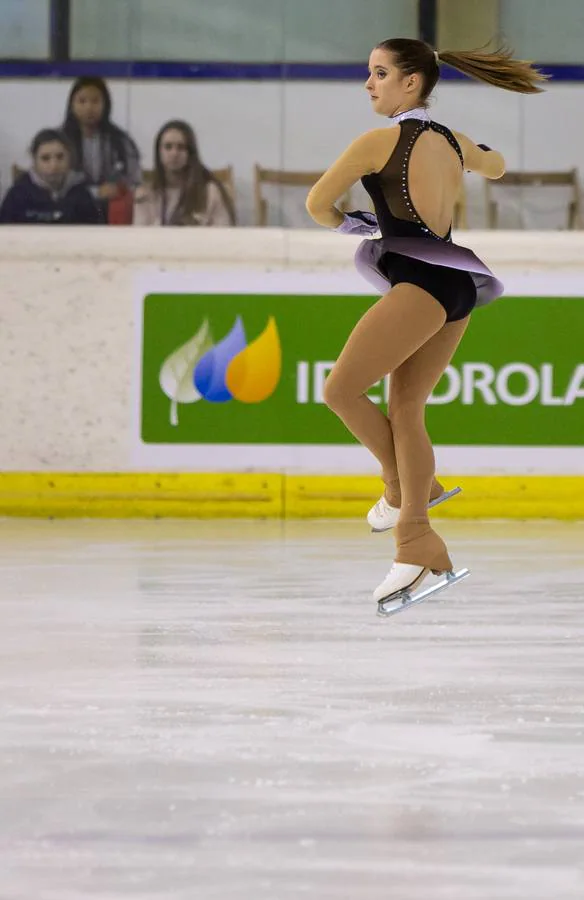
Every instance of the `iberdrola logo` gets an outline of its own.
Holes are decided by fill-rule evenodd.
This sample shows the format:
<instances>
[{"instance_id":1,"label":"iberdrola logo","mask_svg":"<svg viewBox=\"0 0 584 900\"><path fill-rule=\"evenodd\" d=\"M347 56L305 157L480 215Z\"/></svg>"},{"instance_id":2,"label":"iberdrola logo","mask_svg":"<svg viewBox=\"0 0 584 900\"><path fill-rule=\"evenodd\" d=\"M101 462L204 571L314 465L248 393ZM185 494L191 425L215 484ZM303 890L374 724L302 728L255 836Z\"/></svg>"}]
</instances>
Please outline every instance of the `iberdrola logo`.
<instances>
[{"instance_id":1,"label":"iberdrola logo","mask_svg":"<svg viewBox=\"0 0 584 900\"><path fill-rule=\"evenodd\" d=\"M275 391L281 376L281 347L275 319L270 316L264 330L252 342L248 343L242 319L238 315L231 330L222 340L214 344L208 319L204 320L200 328L190 340L175 351L164 361L159 374L159 382L163 391L171 401L170 418L171 425L178 425L178 403L195 403L202 399L214 403L223 403L234 399L244 403L258 403L264 401Z\"/></svg>"}]
</instances>

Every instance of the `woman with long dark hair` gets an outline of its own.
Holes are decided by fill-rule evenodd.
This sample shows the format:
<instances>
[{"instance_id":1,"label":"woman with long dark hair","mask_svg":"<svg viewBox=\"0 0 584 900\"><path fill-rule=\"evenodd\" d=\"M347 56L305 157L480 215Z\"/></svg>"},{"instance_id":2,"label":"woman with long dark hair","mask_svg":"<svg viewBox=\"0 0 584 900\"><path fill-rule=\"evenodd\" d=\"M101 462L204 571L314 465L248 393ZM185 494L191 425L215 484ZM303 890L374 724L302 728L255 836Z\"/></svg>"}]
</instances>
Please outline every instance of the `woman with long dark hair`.
<instances>
[{"instance_id":1,"label":"woman with long dark hair","mask_svg":"<svg viewBox=\"0 0 584 900\"><path fill-rule=\"evenodd\" d=\"M308 211L319 224L347 233L371 236L380 231L381 239L363 241L355 256L358 269L384 295L357 323L325 384L324 400L381 465L386 494L369 515L382 531L395 526L397 551L392 569L373 594L380 604L414 590L430 572L452 576L452 565L445 543L429 525L428 506L446 493L434 477L435 459L424 421L425 403L448 365L466 329L472 309L500 297L504 287L474 253L451 242L451 221L464 170L473 171L493 180L505 174L503 155L430 119L427 102L440 74L439 63L447 64L476 79L504 89L526 94L538 92L545 77L528 62L516 60L506 47L496 52L439 52L419 40L391 39L379 43L370 54L367 88L374 111L389 118L389 126L371 131L356 139L312 189L307 200ZM343 214L334 204L359 178L372 199L376 213L358 212ZM391 374L388 417L367 397L368 388Z\"/></svg>"},{"instance_id":2,"label":"woman with long dark hair","mask_svg":"<svg viewBox=\"0 0 584 900\"><path fill-rule=\"evenodd\" d=\"M122 193L137 186L142 181L139 152L130 135L111 121L112 103L110 93L103 79L91 76L84 76L77 79L72 86L68 99L65 119L62 129L69 139L74 151L74 167L85 174L94 196L104 202L118 198Z\"/></svg>"},{"instance_id":3,"label":"woman with long dark hair","mask_svg":"<svg viewBox=\"0 0 584 900\"><path fill-rule=\"evenodd\" d=\"M194 130L183 120L172 120L163 125L156 137L154 147L155 166L152 184L139 190L135 196L134 225L229 226L236 224L233 205L224 187L203 164L199 156Z\"/></svg>"}]
</instances>

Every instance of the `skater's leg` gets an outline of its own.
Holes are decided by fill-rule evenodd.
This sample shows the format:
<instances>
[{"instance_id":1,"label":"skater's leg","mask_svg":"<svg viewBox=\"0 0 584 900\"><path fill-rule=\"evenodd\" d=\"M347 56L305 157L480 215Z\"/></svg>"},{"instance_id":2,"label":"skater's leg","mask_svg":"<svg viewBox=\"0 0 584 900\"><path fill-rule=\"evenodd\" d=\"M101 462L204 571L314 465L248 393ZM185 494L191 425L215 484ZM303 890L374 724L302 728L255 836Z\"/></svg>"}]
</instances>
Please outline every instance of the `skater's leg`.
<instances>
[{"instance_id":1,"label":"skater's leg","mask_svg":"<svg viewBox=\"0 0 584 900\"><path fill-rule=\"evenodd\" d=\"M324 399L362 444L368 448L379 461L384 472L394 464L395 453L390 425L387 417L366 395L367 390L387 374L392 373L444 326L446 315L443 307L427 292L415 286L403 283L396 286L365 313L351 334L325 384ZM420 490L426 490L425 503L429 494L424 483Z\"/></svg>"},{"instance_id":2,"label":"skater's leg","mask_svg":"<svg viewBox=\"0 0 584 900\"><path fill-rule=\"evenodd\" d=\"M429 394L450 361L463 335L469 320L467 316L464 320L446 324L432 339L397 370L390 402L389 412L394 438L401 490L400 514L395 533L397 547L396 562L427 567L437 571L451 571L452 565L443 542L430 526L427 511L427 497L430 492L435 469L435 458L425 424L425 407Z\"/></svg>"},{"instance_id":3,"label":"skater's leg","mask_svg":"<svg viewBox=\"0 0 584 900\"><path fill-rule=\"evenodd\" d=\"M394 430L411 424L409 441L415 446L430 447L431 458L434 459L425 425L425 408L428 399L450 362L463 336L469 321L469 316L464 319L444 324L442 328L391 374L388 414L393 436ZM391 500L386 492L386 498L392 507L400 508L402 503L402 494L395 460L395 477L387 481ZM444 489L433 475L429 495L431 501L442 494ZM406 442L409 434L406 430Z\"/></svg>"},{"instance_id":4,"label":"skater's leg","mask_svg":"<svg viewBox=\"0 0 584 900\"><path fill-rule=\"evenodd\" d=\"M391 453L395 450L403 498L399 521L396 530L397 553L396 562L442 572L452 568L444 543L428 524L427 507L434 471L434 456L424 423L424 406L431 388L445 367L461 337L466 323L448 329L424 359L420 379L424 390L417 389L413 373L404 368L393 395L392 416L393 445L389 434L388 421L381 411L365 396L365 391L388 373L394 373L445 326L446 313L442 307L427 291L402 282L368 311L353 331L325 385L324 398L352 432L377 458L383 467L389 464Z\"/></svg>"}]
</instances>

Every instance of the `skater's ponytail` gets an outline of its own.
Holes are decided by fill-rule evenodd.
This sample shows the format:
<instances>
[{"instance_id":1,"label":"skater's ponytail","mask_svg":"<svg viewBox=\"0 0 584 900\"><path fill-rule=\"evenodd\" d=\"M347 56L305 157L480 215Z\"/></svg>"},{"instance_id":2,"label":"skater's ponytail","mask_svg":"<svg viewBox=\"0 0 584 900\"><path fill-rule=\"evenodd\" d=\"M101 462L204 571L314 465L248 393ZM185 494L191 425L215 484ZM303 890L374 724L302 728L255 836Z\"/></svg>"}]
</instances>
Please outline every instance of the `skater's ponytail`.
<instances>
[{"instance_id":1,"label":"skater's ponytail","mask_svg":"<svg viewBox=\"0 0 584 900\"><path fill-rule=\"evenodd\" d=\"M532 62L514 59L512 50L504 44L491 53L482 50L464 51L437 51L425 42L411 39L397 38L384 41L377 45L379 49L385 50L393 55L395 66L405 75L420 73L423 79L423 85L420 97L420 103L425 105L440 76L439 64L443 63L475 79L503 89L526 94L542 92L538 84L547 80L548 76L540 72Z\"/></svg>"},{"instance_id":2,"label":"skater's ponytail","mask_svg":"<svg viewBox=\"0 0 584 900\"><path fill-rule=\"evenodd\" d=\"M475 79L506 90L526 94L537 93L543 90L537 84L546 81L549 77L538 70L531 61L513 59L513 52L508 46L501 46L494 52L466 51L440 51L439 56L440 62L446 64Z\"/></svg>"}]
</instances>

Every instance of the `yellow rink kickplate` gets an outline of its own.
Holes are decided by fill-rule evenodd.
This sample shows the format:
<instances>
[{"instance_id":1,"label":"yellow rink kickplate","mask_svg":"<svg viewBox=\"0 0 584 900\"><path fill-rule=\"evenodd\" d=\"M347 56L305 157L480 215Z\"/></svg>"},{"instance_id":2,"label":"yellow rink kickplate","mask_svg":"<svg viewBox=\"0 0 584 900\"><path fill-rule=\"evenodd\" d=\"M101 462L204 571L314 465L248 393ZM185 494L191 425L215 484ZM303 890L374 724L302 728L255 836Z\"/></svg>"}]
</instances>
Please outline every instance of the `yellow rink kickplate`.
<instances>
[{"instance_id":1,"label":"yellow rink kickplate","mask_svg":"<svg viewBox=\"0 0 584 900\"><path fill-rule=\"evenodd\" d=\"M357 518L365 516L369 508L380 496L381 480L370 476L308 476L267 473L51 473L0 472L0 514L37 517L105 517L282 518ZM435 515L441 518L531 518L584 519L584 476L451 476L440 480L448 490L459 484L463 492L437 508Z\"/></svg>"}]
</instances>

